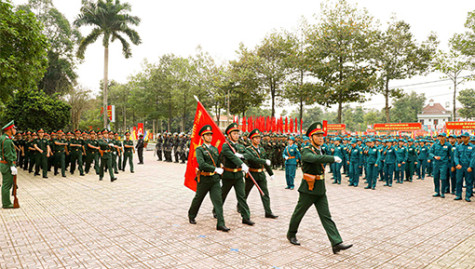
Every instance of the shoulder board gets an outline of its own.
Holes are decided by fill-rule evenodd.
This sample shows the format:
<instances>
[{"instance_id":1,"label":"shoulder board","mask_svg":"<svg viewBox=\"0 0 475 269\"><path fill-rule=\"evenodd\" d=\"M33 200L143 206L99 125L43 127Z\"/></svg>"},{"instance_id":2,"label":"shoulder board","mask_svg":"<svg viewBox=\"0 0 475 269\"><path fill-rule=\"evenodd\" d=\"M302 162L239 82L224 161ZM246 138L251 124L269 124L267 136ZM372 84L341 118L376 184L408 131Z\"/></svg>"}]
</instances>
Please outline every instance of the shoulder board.
<instances>
[{"instance_id":1,"label":"shoulder board","mask_svg":"<svg viewBox=\"0 0 475 269\"><path fill-rule=\"evenodd\" d=\"M303 148L308 149L310 148L310 146L306 146Z\"/></svg>"}]
</instances>

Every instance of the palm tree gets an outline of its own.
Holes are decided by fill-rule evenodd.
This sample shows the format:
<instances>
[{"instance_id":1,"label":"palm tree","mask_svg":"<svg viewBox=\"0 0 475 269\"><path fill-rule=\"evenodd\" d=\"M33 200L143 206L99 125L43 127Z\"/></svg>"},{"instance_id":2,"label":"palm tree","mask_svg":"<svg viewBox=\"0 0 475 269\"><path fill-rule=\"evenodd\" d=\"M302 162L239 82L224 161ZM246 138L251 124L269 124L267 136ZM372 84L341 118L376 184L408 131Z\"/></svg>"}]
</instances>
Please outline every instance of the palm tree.
<instances>
[{"instance_id":1,"label":"palm tree","mask_svg":"<svg viewBox=\"0 0 475 269\"><path fill-rule=\"evenodd\" d=\"M108 71L109 43L117 39L121 42L123 54L128 59L131 55L130 45L123 35L124 34L128 37L133 44L137 45L141 43L141 39L137 32L128 26L133 25L137 26L140 22L140 18L126 14L132 10L130 4L126 3L122 3L118 0L99 0L95 3L87 0L83 0L80 13L74 23L77 27L86 26L92 26L94 27L90 34L81 39L77 53L78 58L83 59L86 48L97 40L102 34L103 38L102 43L104 47L104 68L103 91L104 121L104 128L107 128L107 119L106 115L107 101Z\"/></svg>"}]
</instances>

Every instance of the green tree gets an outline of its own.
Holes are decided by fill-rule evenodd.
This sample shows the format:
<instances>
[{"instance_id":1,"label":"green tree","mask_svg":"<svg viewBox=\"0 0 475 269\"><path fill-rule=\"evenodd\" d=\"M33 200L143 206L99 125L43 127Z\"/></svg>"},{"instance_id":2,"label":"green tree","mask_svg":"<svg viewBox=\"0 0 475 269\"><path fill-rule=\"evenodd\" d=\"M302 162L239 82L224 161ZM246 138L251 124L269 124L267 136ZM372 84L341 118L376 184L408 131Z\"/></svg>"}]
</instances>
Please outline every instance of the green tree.
<instances>
[{"instance_id":1,"label":"green tree","mask_svg":"<svg viewBox=\"0 0 475 269\"><path fill-rule=\"evenodd\" d=\"M308 44L306 52L307 66L309 70L320 82L322 86L319 90L319 98L318 103L328 106L338 103L338 122L342 123L342 112L344 103L351 102L361 102L374 90L375 72L371 63L372 52L374 51L376 32L373 19L366 10L359 10L344 0L340 0L335 4L328 1L323 4L319 23L311 27L307 36Z\"/></svg>"},{"instance_id":2,"label":"green tree","mask_svg":"<svg viewBox=\"0 0 475 269\"><path fill-rule=\"evenodd\" d=\"M65 97L67 101L71 108L70 110L71 114L71 126L73 130L78 129L82 113L90 108L91 108L91 99L90 95L91 91L78 86L69 92Z\"/></svg>"},{"instance_id":3,"label":"green tree","mask_svg":"<svg viewBox=\"0 0 475 269\"><path fill-rule=\"evenodd\" d=\"M43 77L38 84L38 88L49 94L57 93L64 94L68 92L72 89L76 82L77 75L75 70L76 66L76 61L74 53L74 46L81 37L79 32L76 28L72 27L70 23L64 15L55 8L51 0L29 0L27 4L19 7L22 9L35 13L37 18L44 26L43 32L48 39L50 46L48 53L48 67Z\"/></svg>"},{"instance_id":4,"label":"green tree","mask_svg":"<svg viewBox=\"0 0 475 269\"><path fill-rule=\"evenodd\" d=\"M48 63L47 57L48 43L47 39L42 32L42 26L35 17L33 13L22 10L14 11L12 6L9 2L1 1L0 4L0 97L4 102L13 97L14 92L18 90L26 90L35 88L38 82L43 76Z\"/></svg>"},{"instance_id":5,"label":"green tree","mask_svg":"<svg viewBox=\"0 0 475 269\"><path fill-rule=\"evenodd\" d=\"M385 98L385 108L386 122L390 122L390 107L389 102L390 98L400 98L403 94L402 89L388 87L391 80L406 79L416 75L422 74L429 70L431 62L433 58L437 44L436 36L432 35L425 41L421 44L418 44L410 30L410 25L402 20L397 20L394 16L389 23L387 29L383 32L379 33L377 39L377 45L374 49L375 67L379 69L378 92L382 93Z\"/></svg>"},{"instance_id":6,"label":"green tree","mask_svg":"<svg viewBox=\"0 0 475 269\"><path fill-rule=\"evenodd\" d=\"M103 104L105 108L108 104L107 99L108 73L109 43L117 40L121 41L123 54L127 58L131 57L131 51L130 44L123 35L127 36L133 44L137 45L141 43L140 35L133 29L129 25L137 26L140 22L140 18L128 14L131 10L130 4L126 3L122 3L118 0L99 0L95 3L87 0L83 0L79 16L74 22L75 26L79 27L86 26L92 26L93 28L89 35L81 39L77 53L77 57L83 59L86 48L93 43L101 36L103 37L102 42L104 49L104 55ZM104 128L107 128L107 117L104 117Z\"/></svg>"},{"instance_id":7,"label":"green tree","mask_svg":"<svg viewBox=\"0 0 475 269\"><path fill-rule=\"evenodd\" d=\"M36 130L40 128L43 128L50 131L64 128L70 124L70 112L71 106L65 102L57 98L57 96L49 96L42 91L32 90L23 90L16 93L14 97L7 105L5 116L8 119L15 119L16 125L23 130Z\"/></svg>"},{"instance_id":8,"label":"green tree","mask_svg":"<svg viewBox=\"0 0 475 269\"><path fill-rule=\"evenodd\" d=\"M460 110L460 115L465 118L475 118L475 90L473 89L464 89L466 90L461 90L457 99L463 106Z\"/></svg>"},{"instance_id":9,"label":"green tree","mask_svg":"<svg viewBox=\"0 0 475 269\"><path fill-rule=\"evenodd\" d=\"M392 122L417 122L417 114L421 112L424 106L426 99L425 94L418 94L413 91L411 93L395 99L394 104L393 102L394 107L391 111L391 116Z\"/></svg>"}]
</instances>

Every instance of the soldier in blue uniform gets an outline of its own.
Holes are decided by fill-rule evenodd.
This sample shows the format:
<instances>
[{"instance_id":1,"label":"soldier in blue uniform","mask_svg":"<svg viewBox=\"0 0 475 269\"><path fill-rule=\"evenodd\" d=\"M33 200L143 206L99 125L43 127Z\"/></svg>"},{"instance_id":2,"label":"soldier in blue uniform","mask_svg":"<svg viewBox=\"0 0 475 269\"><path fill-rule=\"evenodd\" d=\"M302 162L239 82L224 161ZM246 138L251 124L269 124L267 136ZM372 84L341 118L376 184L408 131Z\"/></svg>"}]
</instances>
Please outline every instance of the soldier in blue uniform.
<instances>
[{"instance_id":1,"label":"soldier in blue uniform","mask_svg":"<svg viewBox=\"0 0 475 269\"><path fill-rule=\"evenodd\" d=\"M374 146L374 139L370 139L368 143L368 147L364 152L367 157L367 166L366 170L368 174L367 177L368 186L364 188L366 189L370 189L375 190L377 178L377 174L378 168L380 165L380 150Z\"/></svg>"},{"instance_id":2,"label":"soldier in blue uniform","mask_svg":"<svg viewBox=\"0 0 475 269\"><path fill-rule=\"evenodd\" d=\"M332 149L331 150L331 155L336 156L337 156L342 159L342 162L340 163L335 162L330 165L333 165L333 171L334 179L333 184L341 184L341 169L342 165L346 160L344 151L345 151L344 147L340 144L341 140L340 136L335 138L335 143Z\"/></svg>"},{"instance_id":3,"label":"soldier in blue uniform","mask_svg":"<svg viewBox=\"0 0 475 269\"><path fill-rule=\"evenodd\" d=\"M288 140L288 147L287 145L283 152L283 157L285 160L285 171L287 187L284 189L289 189L293 190L294 188L294 181L297 165L297 163L300 159L301 158L299 150L296 144L295 143L295 138L291 135Z\"/></svg>"},{"instance_id":4,"label":"soldier in blue uniform","mask_svg":"<svg viewBox=\"0 0 475 269\"><path fill-rule=\"evenodd\" d=\"M418 161L417 150L416 146L414 145L414 141L413 139L409 139L407 148L408 154L405 173L405 180L408 181L412 182L415 170L415 166L416 166Z\"/></svg>"},{"instance_id":5,"label":"soldier in blue uniform","mask_svg":"<svg viewBox=\"0 0 475 269\"><path fill-rule=\"evenodd\" d=\"M403 182L406 163L408 157L408 153L407 149L404 145L404 141L403 139L399 139L399 143L398 147L395 147L396 157L397 157L396 161L396 165L395 169L396 169L395 177L396 183L398 183L402 184Z\"/></svg>"},{"instance_id":6,"label":"soldier in blue uniform","mask_svg":"<svg viewBox=\"0 0 475 269\"><path fill-rule=\"evenodd\" d=\"M418 162L417 166L418 178L424 180L428 163L429 148L426 143L426 140L422 139L419 144L418 151Z\"/></svg>"},{"instance_id":7,"label":"soldier in blue uniform","mask_svg":"<svg viewBox=\"0 0 475 269\"><path fill-rule=\"evenodd\" d=\"M456 147L454 154L454 162L456 166L457 181L456 182L456 196L454 200L462 200L462 189L464 180L465 178L466 193L465 200L470 203L473 190L473 183L474 175L473 170L475 163L475 146L469 142L471 136L467 133L463 133L461 137L462 137L462 143Z\"/></svg>"},{"instance_id":8,"label":"soldier in blue uniform","mask_svg":"<svg viewBox=\"0 0 475 269\"><path fill-rule=\"evenodd\" d=\"M396 160L397 159L395 150L393 146L392 145L392 139L388 139L386 144L386 148L383 149L384 167L384 172L386 184L385 182L384 186L387 186L392 187L393 175L395 170Z\"/></svg>"},{"instance_id":9,"label":"soldier in blue uniform","mask_svg":"<svg viewBox=\"0 0 475 269\"><path fill-rule=\"evenodd\" d=\"M437 136L439 141L433 145L430 151L429 158L433 163L433 175L434 179L435 193L432 197L438 197L445 198L444 190L446 189L447 171L449 168L449 164L451 153L451 146L446 140L445 134L441 133ZM442 180L442 184L440 183Z\"/></svg>"},{"instance_id":10,"label":"soldier in blue uniform","mask_svg":"<svg viewBox=\"0 0 475 269\"><path fill-rule=\"evenodd\" d=\"M449 168L447 172L446 189L443 191L446 193L450 193L455 194L456 176L456 172L454 156L456 148L456 139L455 135L451 134L449 136L449 143L452 147L451 150L451 154L449 164Z\"/></svg>"},{"instance_id":11,"label":"soldier in blue uniform","mask_svg":"<svg viewBox=\"0 0 475 269\"><path fill-rule=\"evenodd\" d=\"M349 158L347 162L349 165L349 186L353 186L356 187L358 186L360 173L360 169L362 165L362 153L361 149L357 146L357 141L358 140L354 139L351 142L351 146L348 150L349 156Z\"/></svg>"}]
</instances>

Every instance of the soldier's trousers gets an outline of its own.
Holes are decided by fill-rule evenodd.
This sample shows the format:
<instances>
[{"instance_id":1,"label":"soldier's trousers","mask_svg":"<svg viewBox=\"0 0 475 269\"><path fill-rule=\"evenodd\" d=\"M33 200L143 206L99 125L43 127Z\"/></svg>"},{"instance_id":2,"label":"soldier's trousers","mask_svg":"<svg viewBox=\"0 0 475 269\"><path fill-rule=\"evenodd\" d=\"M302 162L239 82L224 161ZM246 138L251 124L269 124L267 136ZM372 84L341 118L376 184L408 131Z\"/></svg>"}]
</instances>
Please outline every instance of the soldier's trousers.
<instances>
[{"instance_id":1,"label":"soldier's trousers","mask_svg":"<svg viewBox=\"0 0 475 269\"><path fill-rule=\"evenodd\" d=\"M0 171L2 175L2 186L1 190L2 200L2 206L5 207L12 205L12 203L10 197L11 190L13 186L13 175L11 174L11 170L9 166L6 164L1 163L3 164L0 164Z\"/></svg>"},{"instance_id":2,"label":"soldier's trousers","mask_svg":"<svg viewBox=\"0 0 475 269\"><path fill-rule=\"evenodd\" d=\"M393 180L393 176L396 164L394 163L386 163L384 166L384 170L386 185L391 186L392 186Z\"/></svg>"},{"instance_id":3,"label":"soldier's trousers","mask_svg":"<svg viewBox=\"0 0 475 269\"><path fill-rule=\"evenodd\" d=\"M70 153L71 157L70 162L70 173L73 174L74 174L76 167L76 162L78 165L78 169L81 175L82 173L83 175L83 158L82 151L75 150Z\"/></svg>"},{"instance_id":4,"label":"soldier's trousers","mask_svg":"<svg viewBox=\"0 0 475 269\"><path fill-rule=\"evenodd\" d=\"M181 162L184 163L186 162L186 152L185 151L181 151L180 154Z\"/></svg>"},{"instance_id":5,"label":"soldier's trousers","mask_svg":"<svg viewBox=\"0 0 475 269\"><path fill-rule=\"evenodd\" d=\"M440 194L446 189L446 184L447 174L448 164L446 163L435 162L434 164L433 162L433 175L434 181L435 193Z\"/></svg>"},{"instance_id":6,"label":"soldier's trousers","mask_svg":"<svg viewBox=\"0 0 475 269\"><path fill-rule=\"evenodd\" d=\"M414 174L415 168L415 166L414 161L407 161L405 169L405 180L407 181L411 181L412 183L412 178Z\"/></svg>"},{"instance_id":7,"label":"soldier's trousers","mask_svg":"<svg viewBox=\"0 0 475 269\"><path fill-rule=\"evenodd\" d=\"M100 179L101 181L104 175L104 170L106 166L107 166L111 181L114 177L114 174L112 166L112 159L109 157L105 158L101 158L100 172L99 173Z\"/></svg>"},{"instance_id":8,"label":"soldier's trousers","mask_svg":"<svg viewBox=\"0 0 475 269\"><path fill-rule=\"evenodd\" d=\"M234 173L225 171L223 175L222 186L221 188L222 192L222 200L224 205L227 196L232 187L234 187L235 192L238 203L238 208L242 218L247 220L250 219L250 210L246 200L245 191L245 185L242 172L238 172Z\"/></svg>"},{"instance_id":9,"label":"soldier's trousers","mask_svg":"<svg viewBox=\"0 0 475 269\"><path fill-rule=\"evenodd\" d=\"M133 172L134 172L133 161L133 155L132 151L124 152L124 158L122 167L124 172L125 171L126 163L127 165L127 160L129 161L130 171Z\"/></svg>"},{"instance_id":10,"label":"soldier's trousers","mask_svg":"<svg viewBox=\"0 0 475 269\"><path fill-rule=\"evenodd\" d=\"M115 173L118 173L118 155L113 153L111 153L111 156L112 166Z\"/></svg>"},{"instance_id":11,"label":"soldier's trousers","mask_svg":"<svg viewBox=\"0 0 475 269\"><path fill-rule=\"evenodd\" d=\"M427 160L418 160L417 169L417 173L419 178L424 179L426 174L427 164Z\"/></svg>"},{"instance_id":12,"label":"soldier's trousers","mask_svg":"<svg viewBox=\"0 0 475 269\"><path fill-rule=\"evenodd\" d=\"M61 170L61 174L64 178L66 176L65 173L65 153L63 152L57 152L54 154L55 158L54 168L54 172L55 176L58 172L59 167Z\"/></svg>"},{"instance_id":13,"label":"soldier's trousers","mask_svg":"<svg viewBox=\"0 0 475 269\"><path fill-rule=\"evenodd\" d=\"M198 212L203 200L209 191L211 202L212 202L217 219L217 226L225 226L224 218L223 213L223 205L221 187L219 182L219 178L209 177L202 176L200 180L197 185L197 190L190 207L188 213L189 218L194 218L197 216Z\"/></svg>"},{"instance_id":14,"label":"soldier's trousers","mask_svg":"<svg viewBox=\"0 0 475 269\"><path fill-rule=\"evenodd\" d=\"M341 183L341 171L342 163L336 163L336 162L331 165L333 165L333 169L334 183L342 184Z\"/></svg>"},{"instance_id":15,"label":"soldier's trousers","mask_svg":"<svg viewBox=\"0 0 475 269\"><path fill-rule=\"evenodd\" d=\"M447 188L443 191L446 193L450 193L451 191L454 195L455 194L456 176L456 170L452 172L451 169L450 165L447 172L446 187Z\"/></svg>"},{"instance_id":16,"label":"soldier's trousers","mask_svg":"<svg viewBox=\"0 0 475 269\"><path fill-rule=\"evenodd\" d=\"M94 160L94 153L92 152L87 152L85 158L85 167L84 171L87 175L88 174L92 165L92 163Z\"/></svg>"},{"instance_id":17,"label":"soldier's trousers","mask_svg":"<svg viewBox=\"0 0 475 269\"><path fill-rule=\"evenodd\" d=\"M22 167L24 171L28 170L29 163L30 159L29 157L29 153L25 153L25 159L24 159Z\"/></svg>"},{"instance_id":18,"label":"soldier's trousers","mask_svg":"<svg viewBox=\"0 0 475 269\"><path fill-rule=\"evenodd\" d=\"M38 153L34 152L32 153L30 153L29 162L27 163L28 167L29 174L30 173L32 172L35 165L36 159L36 154Z\"/></svg>"},{"instance_id":19,"label":"soldier's trousers","mask_svg":"<svg viewBox=\"0 0 475 269\"><path fill-rule=\"evenodd\" d=\"M266 215L271 215L272 211L270 207L270 199L269 192L267 186L267 179L266 181L265 176L264 174L264 179L259 180L255 179L259 177L258 173L251 172L252 175L261 189L263 191L264 195L258 194L261 198L263 204L264 210ZM253 181L250 178L246 177L245 182L245 197L247 201L247 199L254 185ZM265 172L260 172L263 173Z\"/></svg>"},{"instance_id":20,"label":"soldier's trousers","mask_svg":"<svg viewBox=\"0 0 475 269\"><path fill-rule=\"evenodd\" d=\"M42 176L45 177L47 176L48 168L48 164L46 154L46 150L42 153L36 153L35 164L35 174L39 174L39 170L41 166L42 172Z\"/></svg>"},{"instance_id":21,"label":"soldier's trousers","mask_svg":"<svg viewBox=\"0 0 475 269\"><path fill-rule=\"evenodd\" d=\"M330 214L328 202L326 194L322 195L313 195L304 193L300 193L298 202L296 206L290 221L289 228L287 234L288 237L292 237L297 234L299 225L302 219L309 208L314 205L316 209L322 224L332 245L333 246L337 245L342 242L342 240L335 223L333 221Z\"/></svg>"},{"instance_id":22,"label":"soldier's trousers","mask_svg":"<svg viewBox=\"0 0 475 269\"><path fill-rule=\"evenodd\" d=\"M385 180L384 171L384 161L381 161L379 166L378 168L378 172L380 179L379 177L379 181L383 181Z\"/></svg>"},{"instance_id":23,"label":"soldier's trousers","mask_svg":"<svg viewBox=\"0 0 475 269\"><path fill-rule=\"evenodd\" d=\"M137 150L139 161L139 163L143 163L143 148L138 148Z\"/></svg>"},{"instance_id":24,"label":"soldier's trousers","mask_svg":"<svg viewBox=\"0 0 475 269\"><path fill-rule=\"evenodd\" d=\"M367 180L368 184L367 187L370 188L375 188L376 186L378 172L378 168L380 167L376 167L375 164L372 164L368 163L367 166L366 170L367 172Z\"/></svg>"},{"instance_id":25,"label":"soldier's trousers","mask_svg":"<svg viewBox=\"0 0 475 269\"><path fill-rule=\"evenodd\" d=\"M162 150L156 150L157 157L159 161L162 161Z\"/></svg>"},{"instance_id":26,"label":"soldier's trousers","mask_svg":"<svg viewBox=\"0 0 475 269\"><path fill-rule=\"evenodd\" d=\"M359 180L359 164L354 162L351 162L350 160L349 169L349 185L356 186L358 186Z\"/></svg>"},{"instance_id":27,"label":"soldier's trousers","mask_svg":"<svg viewBox=\"0 0 475 269\"><path fill-rule=\"evenodd\" d=\"M287 164L285 167L285 172L287 187L290 188L294 188L294 182L297 166L296 164Z\"/></svg>"},{"instance_id":28,"label":"soldier's trousers","mask_svg":"<svg viewBox=\"0 0 475 269\"><path fill-rule=\"evenodd\" d=\"M122 153L118 153L118 168L119 170L123 170L123 157Z\"/></svg>"},{"instance_id":29,"label":"soldier's trousers","mask_svg":"<svg viewBox=\"0 0 475 269\"><path fill-rule=\"evenodd\" d=\"M395 177L396 183L403 183L404 175L405 168L406 164L402 164L402 162L397 162L395 166Z\"/></svg>"},{"instance_id":30,"label":"soldier's trousers","mask_svg":"<svg viewBox=\"0 0 475 269\"><path fill-rule=\"evenodd\" d=\"M464 178L465 180L466 191L466 195L465 198L469 200L473 193L473 187L474 175L475 177L473 170L472 172L468 172L467 170L469 166L470 165L466 164L461 166L463 167L462 168L456 170L457 179L456 184L456 197L462 197L462 190L464 183Z\"/></svg>"},{"instance_id":31,"label":"soldier's trousers","mask_svg":"<svg viewBox=\"0 0 475 269\"><path fill-rule=\"evenodd\" d=\"M175 161L177 164L179 161L179 154L177 150L178 149L174 149L174 153Z\"/></svg>"}]
</instances>

